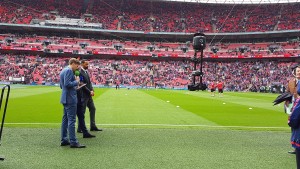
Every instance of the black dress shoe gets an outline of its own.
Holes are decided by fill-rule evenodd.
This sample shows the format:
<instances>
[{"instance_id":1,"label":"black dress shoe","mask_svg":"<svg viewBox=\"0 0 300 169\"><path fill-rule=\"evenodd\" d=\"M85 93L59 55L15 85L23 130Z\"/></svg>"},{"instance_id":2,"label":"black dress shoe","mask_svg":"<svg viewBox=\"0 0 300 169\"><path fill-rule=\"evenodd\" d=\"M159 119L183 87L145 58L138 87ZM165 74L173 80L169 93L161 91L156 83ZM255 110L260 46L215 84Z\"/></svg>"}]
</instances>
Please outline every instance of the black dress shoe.
<instances>
[{"instance_id":1,"label":"black dress shoe","mask_svg":"<svg viewBox=\"0 0 300 169\"><path fill-rule=\"evenodd\" d=\"M90 131L103 131L103 129L100 129L96 127L95 128L91 128Z\"/></svg>"},{"instance_id":2,"label":"black dress shoe","mask_svg":"<svg viewBox=\"0 0 300 169\"><path fill-rule=\"evenodd\" d=\"M77 130L77 133L83 133L82 130Z\"/></svg>"},{"instance_id":3,"label":"black dress shoe","mask_svg":"<svg viewBox=\"0 0 300 169\"><path fill-rule=\"evenodd\" d=\"M65 146L70 145L70 142L61 142L61 146Z\"/></svg>"},{"instance_id":4,"label":"black dress shoe","mask_svg":"<svg viewBox=\"0 0 300 169\"><path fill-rule=\"evenodd\" d=\"M86 148L86 146L79 143L78 143L74 145L70 145L70 148Z\"/></svg>"},{"instance_id":5,"label":"black dress shoe","mask_svg":"<svg viewBox=\"0 0 300 169\"><path fill-rule=\"evenodd\" d=\"M90 138L97 137L95 135L91 135L90 133L86 134L85 135L84 133L83 138Z\"/></svg>"}]
</instances>

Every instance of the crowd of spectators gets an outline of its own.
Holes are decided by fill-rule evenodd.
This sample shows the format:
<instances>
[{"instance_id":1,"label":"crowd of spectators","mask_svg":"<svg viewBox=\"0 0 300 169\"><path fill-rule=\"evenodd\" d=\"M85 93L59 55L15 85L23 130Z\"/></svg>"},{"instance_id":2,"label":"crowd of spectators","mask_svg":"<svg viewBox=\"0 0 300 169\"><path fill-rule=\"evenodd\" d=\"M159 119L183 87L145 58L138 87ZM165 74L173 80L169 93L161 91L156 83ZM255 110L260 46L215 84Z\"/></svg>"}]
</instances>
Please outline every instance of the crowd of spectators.
<instances>
[{"instance_id":1,"label":"crowd of spectators","mask_svg":"<svg viewBox=\"0 0 300 169\"><path fill-rule=\"evenodd\" d=\"M286 85L290 77L292 77L291 72L291 66L296 63L290 62L267 61L241 62L237 61L235 62L226 62L206 63L204 67L205 77L205 81L209 84L212 82L216 83L218 81L222 81L225 85L225 89L231 91L248 91L252 88L259 90L260 86L269 87L273 84L277 84ZM288 76L282 76L286 74Z\"/></svg>"},{"instance_id":2,"label":"crowd of spectators","mask_svg":"<svg viewBox=\"0 0 300 169\"><path fill-rule=\"evenodd\" d=\"M174 88L186 88L191 82L192 78L193 64L188 61L146 61L125 59L121 60L105 59L90 59L89 71L93 85L112 86L118 83L122 86L155 87ZM291 73L291 66L296 63L291 62L273 61L266 61L242 61L220 62L205 62L203 66L204 75L203 80L208 85L213 82L222 81L225 85L225 90L236 91L246 91L252 88L259 88L262 86L271 86L273 83L286 85ZM10 77L19 78L24 77L27 84L35 83L39 84L46 83L55 84L59 82L59 73L67 64L69 58L46 57L22 55L16 55L0 54L0 81L11 81ZM200 81L197 77L196 81Z\"/></svg>"},{"instance_id":3,"label":"crowd of spectators","mask_svg":"<svg viewBox=\"0 0 300 169\"><path fill-rule=\"evenodd\" d=\"M104 40L57 37L50 37L30 35L24 35L0 34L0 41L4 42L0 44L0 49L21 50L35 50L40 51L49 50L50 53L60 53L59 50L65 53L69 53L77 50L79 54L88 54L87 51L92 54L121 55L143 56L172 57L183 57L181 58L191 57L194 55L194 51L191 45L187 45L186 43L156 42L138 41ZM234 58L243 57L247 58L254 57L281 57L300 56L300 44L298 39L293 41L273 43L274 42L250 43L219 43L208 45L204 52L204 57ZM217 49L214 54L213 48ZM120 45L120 48L115 47ZM9 39L10 43L7 42ZM242 47L243 51L240 50Z\"/></svg>"},{"instance_id":4,"label":"crowd of spectators","mask_svg":"<svg viewBox=\"0 0 300 169\"><path fill-rule=\"evenodd\" d=\"M11 0L9 1L0 1L0 21L6 23L30 24L33 19L38 19L41 21L47 19L53 19L56 17L50 17L53 13L58 16L72 18L84 18L87 22L96 23L102 23L104 29L115 30L126 30L164 32L244 32L284 30L300 29L300 10L300 3L283 4L249 5L238 5L240 4L228 5L199 3L177 2L155 1L124 0L120 1L100 0L102 1L91 1L85 5L83 0L68 0L64 1L60 0ZM88 18L86 14L91 14Z\"/></svg>"}]
</instances>

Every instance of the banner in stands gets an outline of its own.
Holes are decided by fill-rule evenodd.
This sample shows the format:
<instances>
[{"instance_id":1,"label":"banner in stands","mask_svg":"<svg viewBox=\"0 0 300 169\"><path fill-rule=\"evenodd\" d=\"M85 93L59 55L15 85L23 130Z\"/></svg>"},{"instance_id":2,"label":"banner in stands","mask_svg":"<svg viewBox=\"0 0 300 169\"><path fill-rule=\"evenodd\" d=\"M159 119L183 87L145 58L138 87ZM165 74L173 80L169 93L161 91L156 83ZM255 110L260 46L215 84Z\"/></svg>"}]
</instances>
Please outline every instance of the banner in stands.
<instances>
[{"instance_id":1,"label":"banner in stands","mask_svg":"<svg viewBox=\"0 0 300 169\"><path fill-rule=\"evenodd\" d=\"M24 82L25 81L25 77L11 77L10 75L9 80L11 82Z\"/></svg>"},{"instance_id":2,"label":"banner in stands","mask_svg":"<svg viewBox=\"0 0 300 169\"><path fill-rule=\"evenodd\" d=\"M0 81L0 85L9 85L10 83L11 82Z\"/></svg>"}]
</instances>

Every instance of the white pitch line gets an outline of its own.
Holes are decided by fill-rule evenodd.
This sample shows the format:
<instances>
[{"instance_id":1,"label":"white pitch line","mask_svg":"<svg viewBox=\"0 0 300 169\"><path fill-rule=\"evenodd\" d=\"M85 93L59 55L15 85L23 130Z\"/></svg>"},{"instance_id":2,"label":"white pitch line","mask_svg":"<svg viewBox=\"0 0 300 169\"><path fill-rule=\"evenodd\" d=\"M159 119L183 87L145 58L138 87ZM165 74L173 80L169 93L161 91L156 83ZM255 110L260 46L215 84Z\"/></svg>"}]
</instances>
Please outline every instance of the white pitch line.
<instances>
[{"instance_id":1,"label":"white pitch line","mask_svg":"<svg viewBox=\"0 0 300 169\"><path fill-rule=\"evenodd\" d=\"M169 124L98 124L96 125L103 126L150 126L167 127L200 127L217 128L237 128L254 129L288 129L291 127L268 127L256 126L258 127L252 126L222 126L204 125L196 125L198 124L192 125L187 125ZM5 123L5 125L61 125L61 123ZM87 126L89 126L88 124Z\"/></svg>"}]
</instances>

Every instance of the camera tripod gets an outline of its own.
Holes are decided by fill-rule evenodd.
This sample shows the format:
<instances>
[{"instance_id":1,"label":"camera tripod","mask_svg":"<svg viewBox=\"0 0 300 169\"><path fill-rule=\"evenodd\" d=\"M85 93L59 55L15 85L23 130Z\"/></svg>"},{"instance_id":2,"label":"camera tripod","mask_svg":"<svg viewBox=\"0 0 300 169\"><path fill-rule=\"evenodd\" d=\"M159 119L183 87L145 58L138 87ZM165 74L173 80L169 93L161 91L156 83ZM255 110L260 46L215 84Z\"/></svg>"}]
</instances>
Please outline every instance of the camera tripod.
<instances>
[{"instance_id":1,"label":"camera tripod","mask_svg":"<svg viewBox=\"0 0 300 169\"><path fill-rule=\"evenodd\" d=\"M198 63L200 63L200 72L195 73L195 75L193 75L193 79L192 84L195 85L196 81L196 76L199 76L200 78L200 84L202 84L203 80L203 73L202 69L203 65L203 50L201 50L201 53L200 58L195 57L197 56L197 52L195 51L193 59L192 57L192 62L194 62L194 70L195 72L197 68L196 68Z\"/></svg>"},{"instance_id":2,"label":"camera tripod","mask_svg":"<svg viewBox=\"0 0 300 169\"><path fill-rule=\"evenodd\" d=\"M0 113L1 111L1 110L3 98L5 91L6 87L8 89L6 95L6 99L4 108L3 112L2 123L1 121L0 136L0 146L1 144L2 132L3 130L4 122L7 108L8 102L10 91L10 85L7 85L2 88L2 89L0 101ZM5 158L1 156L0 155L0 159L2 162Z\"/></svg>"},{"instance_id":3,"label":"camera tripod","mask_svg":"<svg viewBox=\"0 0 300 169\"><path fill-rule=\"evenodd\" d=\"M190 91L199 90L205 90L207 88L205 84L203 84L203 74L204 76L203 69L203 50L200 50L201 53L200 58L197 58L197 51L195 51L194 56L191 60L194 64L194 73L192 74L193 78L192 80L192 84L189 85L188 88ZM196 76L199 76L200 80L200 82L198 83L196 83ZM197 64L199 64L200 62L200 71L197 71Z\"/></svg>"},{"instance_id":4,"label":"camera tripod","mask_svg":"<svg viewBox=\"0 0 300 169\"><path fill-rule=\"evenodd\" d=\"M188 90L192 91L199 90L206 90L207 86L203 83L203 73L202 69L203 65L203 52L206 46L206 38L204 34L202 33L195 33L193 39L193 48L195 51L194 56L191 60L194 64L194 68L192 76L193 76L192 83L193 84L188 85ZM196 76L199 76L201 82L196 84ZM200 63L200 71L197 71L197 64ZM200 58L197 58L197 53L200 52L201 52Z\"/></svg>"}]
</instances>

